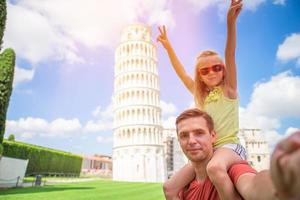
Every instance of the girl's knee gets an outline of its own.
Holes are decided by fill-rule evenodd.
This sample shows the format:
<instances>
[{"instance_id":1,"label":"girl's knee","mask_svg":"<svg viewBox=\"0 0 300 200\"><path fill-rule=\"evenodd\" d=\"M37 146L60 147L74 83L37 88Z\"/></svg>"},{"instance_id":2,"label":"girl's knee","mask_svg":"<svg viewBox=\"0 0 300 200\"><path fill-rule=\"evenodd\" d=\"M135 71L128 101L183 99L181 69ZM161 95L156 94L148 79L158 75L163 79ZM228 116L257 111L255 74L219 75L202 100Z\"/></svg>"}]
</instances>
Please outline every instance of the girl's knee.
<instances>
[{"instance_id":1,"label":"girl's knee","mask_svg":"<svg viewBox=\"0 0 300 200\"><path fill-rule=\"evenodd\" d=\"M212 181L218 180L222 180L225 176L229 176L227 174L226 166L224 166L221 164L216 162L212 162L210 161L207 166L206 169L208 175Z\"/></svg>"},{"instance_id":2,"label":"girl's knee","mask_svg":"<svg viewBox=\"0 0 300 200\"><path fill-rule=\"evenodd\" d=\"M165 195L166 198L168 199L172 199L176 197L178 195L179 191L176 190L172 187L171 186L168 182L165 182L163 185L163 191Z\"/></svg>"}]
</instances>

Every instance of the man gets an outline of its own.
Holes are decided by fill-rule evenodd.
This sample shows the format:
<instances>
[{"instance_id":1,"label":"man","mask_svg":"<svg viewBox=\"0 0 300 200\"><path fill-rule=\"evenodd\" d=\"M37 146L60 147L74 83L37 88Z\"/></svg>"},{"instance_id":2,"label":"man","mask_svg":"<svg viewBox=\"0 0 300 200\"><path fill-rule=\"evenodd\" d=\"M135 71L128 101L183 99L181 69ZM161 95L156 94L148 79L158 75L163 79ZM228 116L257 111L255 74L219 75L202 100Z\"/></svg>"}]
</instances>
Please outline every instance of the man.
<instances>
[{"instance_id":1,"label":"man","mask_svg":"<svg viewBox=\"0 0 300 200\"><path fill-rule=\"evenodd\" d=\"M194 180L178 194L172 193L180 188L176 188L176 182L172 182L172 178L164 184L164 191L167 199L186 199L217 200L221 199L218 194L216 189L210 181L207 175L206 168L207 164L213 155L213 144L216 139L216 134L214 130L213 121L211 117L206 113L196 108L185 111L176 118L176 126L178 138L181 148L190 161L196 175ZM265 171L258 173L245 162L244 162L233 165L228 171L228 173L240 195L245 199L250 200L268 200L268 199L272 200L276 199L275 190L268 171Z\"/></svg>"},{"instance_id":2,"label":"man","mask_svg":"<svg viewBox=\"0 0 300 200\"><path fill-rule=\"evenodd\" d=\"M292 135L281 142L277 145L271 159L271 176L277 191L277 195L279 199L284 200L300 200L300 141L300 131L297 131Z\"/></svg>"}]
</instances>

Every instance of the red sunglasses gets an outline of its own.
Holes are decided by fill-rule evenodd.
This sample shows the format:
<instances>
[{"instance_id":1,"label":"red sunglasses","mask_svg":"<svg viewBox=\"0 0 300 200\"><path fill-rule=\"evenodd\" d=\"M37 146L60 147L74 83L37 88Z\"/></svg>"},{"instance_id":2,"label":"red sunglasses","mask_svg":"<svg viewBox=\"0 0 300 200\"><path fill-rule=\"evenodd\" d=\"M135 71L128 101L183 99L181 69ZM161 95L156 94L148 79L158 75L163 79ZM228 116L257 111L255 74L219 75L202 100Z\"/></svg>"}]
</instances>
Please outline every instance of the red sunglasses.
<instances>
[{"instance_id":1,"label":"red sunglasses","mask_svg":"<svg viewBox=\"0 0 300 200\"><path fill-rule=\"evenodd\" d=\"M201 68L197 71L202 75L206 75L210 73L210 71L212 71L216 73L217 72L219 72L223 70L224 66L225 65L219 64L215 65L212 65L214 66L203 68Z\"/></svg>"}]
</instances>

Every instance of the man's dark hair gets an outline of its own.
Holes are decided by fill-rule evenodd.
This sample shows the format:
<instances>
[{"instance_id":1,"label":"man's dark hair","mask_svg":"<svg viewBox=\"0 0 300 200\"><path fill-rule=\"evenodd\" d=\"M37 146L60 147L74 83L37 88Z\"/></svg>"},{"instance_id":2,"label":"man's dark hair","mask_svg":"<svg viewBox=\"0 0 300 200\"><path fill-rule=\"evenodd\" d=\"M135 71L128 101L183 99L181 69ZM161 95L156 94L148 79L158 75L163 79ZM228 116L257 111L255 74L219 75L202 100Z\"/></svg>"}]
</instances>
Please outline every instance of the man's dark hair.
<instances>
[{"instance_id":1,"label":"man's dark hair","mask_svg":"<svg viewBox=\"0 0 300 200\"><path fill-rule=\"evenodd\" d=\"M179 115L176 119L176 129L178 132L178 128L177 128L180 121L190 118L201 117L205 119L207 126L210 132L214 130L214 125L213 120L210 115L205 112L200 110L201 109L195 108L190 109L186 110Z\"/></svg>"}]
</instances>

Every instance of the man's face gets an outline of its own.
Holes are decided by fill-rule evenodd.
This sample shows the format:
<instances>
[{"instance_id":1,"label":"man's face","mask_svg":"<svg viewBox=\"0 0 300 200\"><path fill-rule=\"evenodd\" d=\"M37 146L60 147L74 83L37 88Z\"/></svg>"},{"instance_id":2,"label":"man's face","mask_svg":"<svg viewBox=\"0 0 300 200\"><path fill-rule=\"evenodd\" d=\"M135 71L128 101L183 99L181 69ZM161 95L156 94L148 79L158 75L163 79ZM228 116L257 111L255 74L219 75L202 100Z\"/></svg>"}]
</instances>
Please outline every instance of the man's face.
<instances>
[{"instance_id":1,"label":"man's face","mask_svg":"<svg viewBox=\"0 0 300 200\"><path fill-rule=\"evenodd\" d=\"M207 123L204 118L200 117L195 117L191 118L185 119L179 122L177 126L178 134L178 139L182 149L186 156L193 162L200 162L210 158L210 157L213 153L213 145L212 145L215 140L215 133L213 130L210 134L208 127L207 128Z\"/></svg>"}]
</instances>

